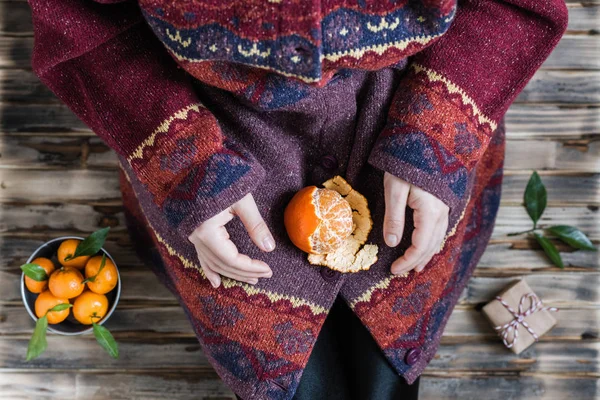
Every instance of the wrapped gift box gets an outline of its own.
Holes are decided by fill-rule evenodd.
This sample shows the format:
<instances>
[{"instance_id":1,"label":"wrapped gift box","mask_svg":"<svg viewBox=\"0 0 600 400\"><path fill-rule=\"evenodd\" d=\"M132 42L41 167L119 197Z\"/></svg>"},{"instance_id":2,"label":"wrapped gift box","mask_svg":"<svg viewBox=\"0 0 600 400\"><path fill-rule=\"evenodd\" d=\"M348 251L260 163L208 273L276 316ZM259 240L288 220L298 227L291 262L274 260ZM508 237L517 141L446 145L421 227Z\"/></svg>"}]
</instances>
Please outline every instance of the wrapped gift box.
<instances>
[{"instance_id":1,"label":"wrapped gift box","mask_svg":"<svg viewBox=\"0 0 600 400\"><path fill-rule=\"evenodd\" d=\"M519 354L555 326L557 322L552 313L558 309L551 307L546 307L523 279L508 287L492 301L483 307L483 312L503 340L505 346L511 349L514 353Z\"/></svg>"}]
</instances>

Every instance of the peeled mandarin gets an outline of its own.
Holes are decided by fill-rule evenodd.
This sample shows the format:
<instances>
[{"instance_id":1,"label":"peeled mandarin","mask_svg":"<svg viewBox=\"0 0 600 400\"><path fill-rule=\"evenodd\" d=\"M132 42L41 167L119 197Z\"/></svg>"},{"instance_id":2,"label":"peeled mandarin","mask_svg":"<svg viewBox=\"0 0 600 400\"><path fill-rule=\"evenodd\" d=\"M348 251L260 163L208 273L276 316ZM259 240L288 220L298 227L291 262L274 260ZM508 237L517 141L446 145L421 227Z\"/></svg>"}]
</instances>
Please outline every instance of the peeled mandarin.
<instances>
[{"instance_id":1,"label":"peeled mandarin","mask_svg":"<svg viewBox=\"0 0 600 400\"><path fill-rule=\"evenodd\" d=\"M324 254L332 252L343 245L344 241L352 234L353 229L352 210L350 205L338 192L328 189L322 189L315 186L308 186L297 192L288 204L284 212L284 223L288 234L292 242L300 249L311 254Z\"/></svg>"}]
</instances>

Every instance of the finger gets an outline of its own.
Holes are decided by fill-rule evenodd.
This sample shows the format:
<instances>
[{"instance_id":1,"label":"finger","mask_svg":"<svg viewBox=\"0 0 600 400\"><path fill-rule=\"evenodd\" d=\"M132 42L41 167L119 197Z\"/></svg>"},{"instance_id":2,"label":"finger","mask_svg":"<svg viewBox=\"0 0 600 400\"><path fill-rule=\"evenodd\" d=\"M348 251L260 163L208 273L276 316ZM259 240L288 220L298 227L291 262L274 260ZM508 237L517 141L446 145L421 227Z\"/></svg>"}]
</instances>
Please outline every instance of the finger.
<instances>
[{"instance_id":1,"label":"finger","mask_svg":"<svg viewBox=\"0 0 600 400\"><path fill-rule=\"evenodd\" d=\"M443 219L440 215L440 218L436 221L434 230L431 235L430 246L421 259L416 263L415 268L416 272L421 272L425 267L432 259L435 254L437 254L441 242L440 235L444 233L442 233Z\"/></svg>"},{"instance_id":2,"label":"finger","mask_svg":"<svg viewBox=\"0 0 600 400\"><path fill-rule=\"evenodd\" d=\"M211 266L212 270L216 272L225 277L236 280L240 282L245 282L251 284L255 284L259 281L257 277L249 277L238 274L234 272L228 271L223 270L222 268L215 264L211 264Z\"/></svg>"},{"instance_id":3,"label":"finger","mask_svg":"<svg viewBox=\"0 0 600 400\"><path fill-rule=\"evenodd\" d=\"M236 215L238 215L249 234L252 240L261 250L269 252L275 249L275 242L271 233L260 213L251 192L243 198L232 206L232 209Z\"/></svg>"},{"instance_id":4,"label":"finger","mask_svg":"<svg viewBox=\"0 0 600 400\"><path fill-rule=\"evenodd\" d=\"M445 215L442 222L441 227L441 231L439 237L439 241L436 247L436 251L435 255L442 251L446 237L447 232L449 223L449 220L448 215Z\"/></svg>"},{"instance_id":5,"label":"finger","mask_svg":"<svg viewBox=\"0 0 600 400\"><path fill-rule=\"evenodd\" d=\"M406 268L405 272L408 271L415 269L420 271L427 265L430 260L432 256L432 252L431 251L432 246L430 245L426 250L422 251L422 253L419 259L412 264L407 267Z\"/></svg>"},{"instance_id":6,"label":"finger","mask_svg":"<svg viewBox=\"0 0 600 400\"><path fill-rule=\"evenodd\" d=\"M198 257L202 260L201 265L205 274L215 289L220 285L221 281L221 275L240 281L245 282L252 284L256 284L259 280L256 278L252 278L244 277L234 273L224 271L215 263L208 258L206 253L199 253Z\"/></svg>"},{"instance_id":7,"label":"finger","mask_svg":"<svg viewBox=\"0 0 600 400\"><path fill-rule=\"evenodd\" d=\"M215 234L203 236L202 240L202 244L209 248L216 257L223 262L237 269L242 269L246 271L263 272L271 272L271 270L267 264L262 261L252 259L246 255L240 254L234 243L230 240L225 228L222 226L217 228ZM227 236L227 239L222 239Z\"/></svg>"},{"instance_id":8,"label":"finger","mask_svg":"<svg viewBox=\"0 0 600 400\"><path fill-rule=\"evenodd\" d=\"M219 287L221 282L221 278L219 274L211 269L209 265L209 263L199 252L198 256L200 263L202 269L206 277L214 288L218 288Z\"/></svg>"},{"instance_id":9,"label":"finger","mask_svg":"<svg viewBox=\"0 0 600 400\"><path fill-rule=\"evenodd\" d=\"M384 179L385 209L383 233L386 244L391 247L397 246L401 241L403 234L405 222L406 208L407 200L410 188L409 184L392 175L386 175L386 179Z\"/></svg>"},{"instance_id":10,"label":"finger","mask_svg":"<svg viewBox=\"0 0 600 400\"><path fill-rule=\"evenodd\" d=\"M436 224L436 231L433 236L434 238L430 252L426 258L425 261L418 265L415 269L416 272L420 272L430 263L434 256L441 252L445 237L448 226L448 214L443 212L440 218Z\"/></svg>"},{"instance_id":11,"label":"finger","mask_svg":"<svg viewBox=\"0 0 600 400\"><path fill-rule=\"evenodd\" d=\"M432 240L431 233L435 231L435 224L438 218L437 216L433 216L426 211L427 207L415 208L413 217L415 228L412 237L412 245L403 256L396 260L392 266L393 269L403 272L406 270L410 270L417 266L417 262L421 261L426 256L430 249Z\"/></svg>"},{"instance_id":12,"label":"finger","mask_svg":"<svg viewBox=\"0 0 600 400\"><path fill-rule=\"evenodd\" d=\"M234 218L234 214L229 206L228 208L222 211L218 214L212 217L196 228L188 237L189 241L195 244L201 241L203 237L210 236L215 230L225 225ZM228 239L228 233L227 236Z\"/></svg>"},{"instance_id":13,"label":"finger","mask_svg":"<svg viewBox=\"0 0 600 400\"><path fill-rule=\"evenodd\" d=\"M232 266L226 263L221 260L208 248L201 244L200 245L201 249L202 247L203 254L212 264L216 266L224 272L221 273L229 277L228 273L230 273L245 277L246 278L256 278L265 277L269 278L273 275L271 271L256 271L239 269Z\"/></svg>"},{"instance_id":14,"label":"finger","mask_svg":"<svg viewBox=\"0 0 600 400\"><path fill-rule=\"evenodd\" d=\"M421 258L422 254L422 250L418 249L412 245L402 256L395 260L391 267L391 272L394 274L402 274L411 270L413 265Z\"/></svg>"}]
</instances>

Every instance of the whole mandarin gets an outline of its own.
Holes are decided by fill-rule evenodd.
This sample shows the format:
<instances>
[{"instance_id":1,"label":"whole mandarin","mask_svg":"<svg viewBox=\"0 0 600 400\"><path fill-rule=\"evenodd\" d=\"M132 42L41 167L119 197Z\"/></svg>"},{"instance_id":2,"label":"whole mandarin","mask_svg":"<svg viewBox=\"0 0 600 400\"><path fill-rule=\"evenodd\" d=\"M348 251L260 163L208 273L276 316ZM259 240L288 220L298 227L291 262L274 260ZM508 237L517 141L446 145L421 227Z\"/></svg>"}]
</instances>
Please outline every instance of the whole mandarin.
<instances>
[{"instance_id":1,"label":"whole mandarin","mask_svg":"<svg viewBox=\"0 0 600 400\"><path fill-rule=\"evenodd\" d=\"M73 267L79 269L83 269L90 257L89 255L85 256L81 256L65 261L65 257L74 255L75 251L81 240L75 239L68 239L63 241L62 241L57 251L57 257L60 264L66 267Z\"/></svg>"},{"instance_id":2,"label":"whole mandarin","mask_svg":"<svg viewBox=\"0 0 600 400\"><path fill-rule=\"evenodd\" d=\"M25 284L28 290L33 293L41 293L48 289L48 279L41 281L36 281L25 275ZM43 257L38 257L32 261L32 263L40 265L45 271L49 277L55 269L54 263L50 259Z\"/></svg>"},{"instance_id":3,"label":"whole mandarin","mask_svg":"<svg viewBox=\"0 0 600 400\"><path fill-rule=\"evenodd\" d=\"M38 318L42 318L47 313L48 324L56 324L61 322L65 320L68 316L70 312L70 308L60 311L54 311L48 312L51 308L59 304L67 304L69 303L68 299L64 298L59 298L55 296L48 290L39 294L35 302L35 313Z\"/></svg>"},{"instance_id":4,"label":"whole mandarin","mask_svg":"<svg viewBox=\"0 0 600 400\"><path fill-rule=\"evenodd\" d=\"M113 263L110 258L106 257L104 268L99 272L101 264L102 256L93 256L87 263L85 267L85 276L88 278L96 276L95 281L88 281L87 284L88 288L92 291L99 294L106 294L116 287L118 280L118 275L116 267Z\"/></svg>"},{"instance_id":5,"label":"whole mandarin","mask_svg":"<svg viewBox=\"0 0 600 400\"><path fill-rule=\"evenodd\" d=\"M108 308L108 300L105 295L86 290L79 296L75 300L73 306L73 314L76 320L81 323L86 325L90 325L94 322L98 322L106 315Z\"/></svg>"},{"instance_id":6,"label":"whole mandarin","mask_svg":"<svg viewBox=\"0 0 600 400\"><path fill-rule=\"evenodd\" d=\"M75 268L66 268L64 267L53 272L49 279L49 289L52 294L59 298L71 299L79 296L83 291L86 286L82 283L84 279L83 275Z\"/></svg>"}]
</instances>

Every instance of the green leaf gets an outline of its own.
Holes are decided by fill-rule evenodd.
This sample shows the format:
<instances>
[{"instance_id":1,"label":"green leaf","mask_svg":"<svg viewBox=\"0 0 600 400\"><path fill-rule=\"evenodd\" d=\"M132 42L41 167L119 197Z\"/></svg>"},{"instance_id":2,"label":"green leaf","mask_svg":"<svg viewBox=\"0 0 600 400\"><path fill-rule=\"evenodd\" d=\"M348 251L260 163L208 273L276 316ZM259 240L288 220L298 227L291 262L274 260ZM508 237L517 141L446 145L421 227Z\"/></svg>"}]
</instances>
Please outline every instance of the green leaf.
<instances>
[{"instance_id":1,"label":"green leaf","mask_svg":"<svg viewBox=\"0 0 600 400\"><path fill-rule=\"evenodd\" d=\"M118 345L111 333L104 327L93 322L93 332L98 342L107 352L110 356L116 359L119 355Z\"/></svg>"},{"instance_id":2,"label":"green leaf","mask_svg":"<svg viewBox=\"0 0 600 400\"><path fill-rule=\"evenodd\" d=\"M533 221L536 227L537 222L545 210L547 202L547 194L546 189L541 180L538 174L534 171L530 178L525 191L524 198L525 206L529 215Z\"/></svg>"},{"instance_id":3,"label":"green leaf","mask_svg":"<svg viewBox=\"0 0 600 400\"><path fill-rule=\"evenodd\" d=\"M96 231L91 234L78 244L74 255L65 258L67 261L71 259L86 255L94 255L101 249L104 244L106 238L110 227L106 227Z\"/></svg>"},{"instance_id":4,"label":"green leaf","mask_svg":"<svg viewBox=\"0 0 600 400\"><path fill-rule=\"evenodd\" d=\"M538 233L534 233L535 238L542 248L546 254L555 265L561 268L565 268L561 257L556 247L546 238Z\"/></svg>"},{"instance_id":5,"label":"green leaf","mask_svg":"<svg viewBox=\"0 0 600 400\"><path fill-rule=\"evenodd\" d=\"M97 273L94 276L90 277L87 278L82 281L82 284L85 284L87 282L95 282L95 280L105 266L106 260L106 254L103 254L102 257L101 261L100 266Z\"/></svg>"},{"instance_id":6,"label":"green leaf","mask_svg":"<svg viewBox=\"0 0 600 400\"><path fill-rule=\"evenodd\" d=\"M29 342L26 357L26 361L30 361L30 360L39 356L45 351L47 347L46 334L46 330L48 325L48 321L46 315L37 320L35 328L32 336Z\"/></svg>"},{"instance_id":7,"label":"green leaf","mask_svg":"<svg viewBox=\"0 0 600 400\"><path fill-rule=\"evenodd\" d=\"M559 225L557 226L552 226L548 228L548 231L555 235L562 241L575 248L579 249L595 251L597 250L587 236L582 232L576 228L571 226L565 225Z\"/></svg>"},{"instance_id":8,"label":"green leaf","mask_svg":"<svg viewBox=\"0 0 600 400\"><path fill-rule=\"evenodd\" d=\"M58 304L47 311L47 313L57 311L62 311L67 309L73 307L73 305L68 303L61 303L63 304Z\"/></svg>"},{"instance_id":9,"label":"green leaf","mask_svg":"<svg viewBox=\"0 0 600 400\"><path fill-rule=\"evenodd\" d=\"M22 264L20 268L24 273L24 274L30 278L36 281L44 281L48 279L48 276L46 272L40 265L33 263Z\"/></svg>"}]
</instances>

